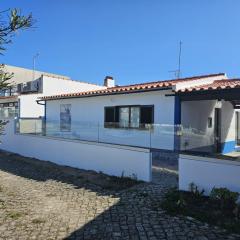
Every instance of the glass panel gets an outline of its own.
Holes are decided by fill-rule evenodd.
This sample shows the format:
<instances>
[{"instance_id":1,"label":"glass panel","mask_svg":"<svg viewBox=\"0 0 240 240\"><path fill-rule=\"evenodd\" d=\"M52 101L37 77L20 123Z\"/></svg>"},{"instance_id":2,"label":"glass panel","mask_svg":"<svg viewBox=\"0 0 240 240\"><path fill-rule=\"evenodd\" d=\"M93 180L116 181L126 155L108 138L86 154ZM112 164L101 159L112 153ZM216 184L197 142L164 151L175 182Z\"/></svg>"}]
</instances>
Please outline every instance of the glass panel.
<instances>
[{"instance_id":1,"label":"glass panel","mask_svg":"<svg viewBox=\"0 0 240 240\"><path fill-rule=\"evenodd\" d=\"M71 131L71 104L61 104L60 107L60 130L63 131Z\"/></svg>"},{"instance_id":2,"label":"glass panel","mask_svg":"<svg viewBox=\"0 0 240 240\"><path fill-rule=\"evenodd\" d=\"M236 114L237 118L236 131L237 141L237 145L240 145L240 117L239 112L236 112L237 116Z\"/></svg>"},{"instance_id":3,"label":"glass panel","mask_svg":"<svg viewBox=\"0 0 240 240\"><path fill-rule=\"evenodd\" d=\"M129 127L129 108L127 107L122 107L120 108L119 109L119 126L122 127Z\"/></svg>"},{"instance_id":4,"label":"glass panel","mask_svg":"<svg viewBox=\"0 0 240 240\"><path fill-rule=\"evenodd\" d=\"M131 107L131 111L130 122L130 127L137 128L139 128L140 118L140 108L138 107Z\"/></svg>"}]
</instances>

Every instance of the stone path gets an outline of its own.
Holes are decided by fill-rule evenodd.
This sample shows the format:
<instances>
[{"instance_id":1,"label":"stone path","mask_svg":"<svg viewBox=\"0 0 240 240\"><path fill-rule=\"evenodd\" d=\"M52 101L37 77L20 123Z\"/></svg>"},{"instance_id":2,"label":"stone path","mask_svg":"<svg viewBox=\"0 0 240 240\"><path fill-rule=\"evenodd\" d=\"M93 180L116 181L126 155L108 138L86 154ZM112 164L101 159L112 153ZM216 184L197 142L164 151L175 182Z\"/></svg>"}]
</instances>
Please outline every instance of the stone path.
<instances>
[{"instance_id":1,"label":"stone path","mask_svg":"<svg viewBox=\"0 0 240 240\"><path fill-rule=\"evenodd\" d=\"M50 163L38 161L0 152L0 239L17 239L21 240L34 239L89 239L93 240L102 239L149 239L153 240L162 239L197 239L201 240L210 239L240 239L237 235L229 235L221 230L187 218L173 217L169 216L157 206L169 185L167 179L174 183L177 177L168 172L164 172L162 176L162 184L147 184L143 183L125 190L114 190L114 185L110 185L112 190L109 190L109 186L105 183L112 180L104 175L75 169L61 167Z\"/></svg>"}]
</instances>

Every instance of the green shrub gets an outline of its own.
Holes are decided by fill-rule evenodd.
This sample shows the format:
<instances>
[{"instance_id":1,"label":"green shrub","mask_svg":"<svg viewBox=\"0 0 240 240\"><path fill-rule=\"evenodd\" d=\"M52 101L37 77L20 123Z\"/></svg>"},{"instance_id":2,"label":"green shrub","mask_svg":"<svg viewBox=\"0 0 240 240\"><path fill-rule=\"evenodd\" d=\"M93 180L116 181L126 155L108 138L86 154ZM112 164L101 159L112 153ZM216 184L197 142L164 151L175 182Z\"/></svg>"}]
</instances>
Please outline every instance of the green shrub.
<instances>
[{"instance_id":1,"label":"green shrub","mask_svg":"<svg viewBox=\"0 0 240 240\"><path fill-rule=\"evenodd\" d=\"M161 205L163 209L167 210L170 213L179 213L185 208L187 204L182 193L177 190L176 188L171 188L166 194L164 198L164 201L162 201Z\"/></svg>"},{"instance_id":2,"label":"green shrub","mask_svg":"<svg viewBox=\"0 0 240 240\"><path fill-rule=\"evenodd\" d=\"M192 183L189 184L189 189L191 193L192 193L197 197L202 197L203 196L205 191L204 190L204 189L200 191L196 185L192 182Z\"/></svg>"},{"instance_id":3,"label":"green shrub","mask_svg":"<svg viewBox=\"0 0 240 240\"><path fill-rule=\"evenodd\" d=\"M239 197L239 193L230 191L226 188L213 188L210 194L210 197L211 199L216 201L219 202L221 210L222 209L233 209L236 207L236 203Z\"/></svg>"}]
</instances>

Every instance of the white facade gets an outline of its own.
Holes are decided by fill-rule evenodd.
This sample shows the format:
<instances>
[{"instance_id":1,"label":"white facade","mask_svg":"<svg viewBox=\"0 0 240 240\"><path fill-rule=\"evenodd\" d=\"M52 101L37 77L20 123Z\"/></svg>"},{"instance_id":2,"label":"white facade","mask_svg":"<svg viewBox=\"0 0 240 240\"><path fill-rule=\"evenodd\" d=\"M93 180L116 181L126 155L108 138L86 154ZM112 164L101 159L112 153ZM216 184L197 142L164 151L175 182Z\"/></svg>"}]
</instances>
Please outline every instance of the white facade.
<instances>
[{"instance_id":1,"label":"white facade","mask_svg":"<svg viewBox=\"0 0 240 240\"><path fill-rule=\"evenodd\" d=\"M54 122L56 126L60 126L60 104L70 104L71 108L72 134L80 134L83 139L90 140L96 140L98 134L101 142L118 143L129 145L173 150L174 146L174 113L175 101L173 96L166 97L165 95L171 93L171 91L164 90L160 91L146 92L130 94L112 95L78 98L72 98L57 100L46 101L46 122ZM155 126L151 133L147 130L137 129L122 129L104 128L104 108L112 106L128 106L131 105L154 105L154 122ZM90 123L94 126L100 126L99 130L92 128L80 128L85 123ZM74 130L74 125L79 128ZM165 123L166 127L163 126Z\"/></svg>"},{"instance_id":2,"label":"white facade","mask_svg":"<svg viewBox=\"0 0 240 240\"><path fill-rule=\"evenodd\" d=\"M70 79L69 77L61 75L56 74L48 73L41 71L36 71L38 70L33 71L33 69L27 69L25 68L8 65L4 65L4 71L9 72L7 73L12 73L14 74L12 78L8 81L14 84L24 83L28 82L41 78L42 75L47 75L53 77L57 77L63 79Z\"/></svg>"},{"instance_id":3,"label":"white facade","mask_svg":"<svg viewBox=\"0 0 240 240\"><path fill-rule=\"evenodd\" d=\"M184 133L180 138L180 144L181 150L194 150L208 152L212 152L216 151L215 140L215 108L221 108L221 139L221 148L223 153L234 151L236 143L235 114L232 104L228 101L207 100L195 101L185 101L181 102L181 107L176 106L175 97L171 96L172 90L160 90L157 91L127 94L98 96L78 98L71 98L46 101L46 118L47 122L54 122L55 126L60 126L60 108L61 104L67 104L71 105L72 133L82 139L114 143L122 143L122 144L170 150L177 149L176 142L176 134L174 125L176 124L175 114L179 110L181 117L181 123L184 128ZM154 126L151 132L140 129L114 129L104 128L104 108L112 106L128 106L131 105L154 105ZM90 123L95 126L100 126L99 130L95 128L81 127L85 123ZM211 120L211 125L208 124Z\"/></svg>"},{"instance_id":4,"label":"white facade","mask_svg":"<svg viewBox=\"0 0 240 240\"><path fill-rule=\"evenodd\" d=\"M93 84L85 83L86 82L75 81L68 79L49 76L42 75L42 93L30 94L24 94L19 96L19 106L20 115L18 115L22 118L31 118L42 117L45 115L44 110L44 106L42 105L37 104L36 100L37 101L39 97L58 94L63 94L70 93L87 91L101 89L105 89L106 87Z\"/></svg>"}]
</instances>

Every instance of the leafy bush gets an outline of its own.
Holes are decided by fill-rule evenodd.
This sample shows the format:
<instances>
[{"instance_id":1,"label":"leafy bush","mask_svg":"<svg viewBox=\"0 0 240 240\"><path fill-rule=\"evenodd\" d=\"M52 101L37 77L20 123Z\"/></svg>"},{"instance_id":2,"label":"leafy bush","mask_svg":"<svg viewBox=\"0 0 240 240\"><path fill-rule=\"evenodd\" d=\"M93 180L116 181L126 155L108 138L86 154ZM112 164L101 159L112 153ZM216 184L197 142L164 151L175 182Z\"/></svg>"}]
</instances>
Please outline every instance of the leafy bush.
<instances>
[{"instance_id":1,"label":"leafy bush","mask_svg":"<svg viewBox=\"0 0 240 240\"><path fill-rule=\"evenodd\" d=\"M240 194L231 191L225 188L213 188L209 197L203 195L204 191L200 191L194 183L189 184L189 192L184 191L180 191L175 188L168 191L159 206L163 209L167 211L168 214L175 215L180 215L189 216L204 222L218 226L224 228L230 232L240 233L240 205L237 201Z\"/></svg>"},{"instance_id":2,"label":"leafy bush","mask_svg":"<svg viewBox=\"0 0 240 240\"><path fill-rule=\"evenodd\" d=\"M213 188L210 194L210 197L211 199L216 201L219 202L221 210L222 209L232 209L232 210L236 207L236 203L239 197L239 193L230 191L226 188Z\"/></svg>"},{"instance_id":3,"label":"leafy bush","mask_svg":"<svg viewBox=\"0 0 240 240\"><path fill-rule=\"evenodd\" d=\"M200 197L202 197L203 196L205 191L204 190L203 188L201 191L200 191L197 186L193 183L190 183L189 187L191 194L192 192L195 196Z\"/></svg>"}]
</instances>

